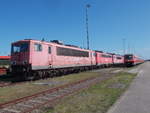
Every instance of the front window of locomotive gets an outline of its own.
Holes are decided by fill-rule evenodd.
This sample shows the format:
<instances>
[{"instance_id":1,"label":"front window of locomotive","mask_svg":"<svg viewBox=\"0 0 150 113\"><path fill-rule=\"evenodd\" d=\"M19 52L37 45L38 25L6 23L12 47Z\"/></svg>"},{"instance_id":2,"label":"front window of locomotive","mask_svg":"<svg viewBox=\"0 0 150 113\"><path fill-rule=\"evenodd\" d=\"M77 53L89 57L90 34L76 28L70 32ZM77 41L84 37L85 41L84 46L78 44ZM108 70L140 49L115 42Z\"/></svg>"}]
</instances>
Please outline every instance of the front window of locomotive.
<instances>
[{"instance_id":1,"label":"front window of locomotive","mask_svg":"<svg viewBox=\"0 0 150 113\"><path fill-rule=\"evenodd\" d=\"M12 44L12 48L11 53L16 53L23 52L27 52L29 49L29 44L27 43L19 43L15 44Z\"/></svg>"},{"instance_id":2,"label":"front window of locomotive","mask_svg":"<svg viewBox=\"0 0 150 113\"><path fill-rule=\"evenodd\" d=\"M128 60L132 60L133 59L133 55L125 55L125 59Z\"/></svg>"}]
</instances>

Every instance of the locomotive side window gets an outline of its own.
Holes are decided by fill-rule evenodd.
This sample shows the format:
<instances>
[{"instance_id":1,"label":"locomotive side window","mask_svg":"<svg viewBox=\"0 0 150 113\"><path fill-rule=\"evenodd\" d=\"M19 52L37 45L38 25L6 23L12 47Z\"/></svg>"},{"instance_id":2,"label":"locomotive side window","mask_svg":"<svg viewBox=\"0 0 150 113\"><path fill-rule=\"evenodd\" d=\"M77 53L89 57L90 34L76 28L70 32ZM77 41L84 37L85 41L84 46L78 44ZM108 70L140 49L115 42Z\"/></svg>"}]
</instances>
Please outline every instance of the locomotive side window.
<instances>
[{"instance_id":1,"label":"locomotive side window","mask_svg":"<svg viewBox=\"0 0 150 113\"><path fill-rule=\"evenodd\" d=\"M121 57L117 57L117 59L123 59Z\"/></svg>"},{"instance_id":2,"label":"locomotive side window","mask_svg":"<svg viewBox=\"0 0 150 113\"><path fill-rule=\"evenodd\" d=\"M108 55L102 54L102 57L107 58L108 58Z\"/></svg>"},{"instance_id":3,"label":"locomotive side window","mask_svg":"<svg viewBox=\"0 0 150 113\"><path fill-rule=\"evenodd\" d=\"M103 54L100 56L107 58L112 58L110 57L112 56Z\"/></svg>"},{"instance_id":4,"label":"locomotive side window","mask_svg":"<svg viewBox=\"0 0 150 113\"><path fill-rule=\"evenodd\" d=\"M40 44L35 43L34 45L35 51L42 51L42 45Z\"/></svg>"},{"instance_id":5,"label":"locomotive side window","mask_svg":"<svg viewBox=\"0 0 150 113\"><path fill-rule=\"evenodd\" d=\"M48 47L48 53L51 54L51 47Z\"/></svg>"},{"instance_id":6,"label":"locomotive side window","mask_svg":"<svg viewBox=\"0 0 150 113\"><path fill-rule=\"evenodd\" d=\"M62 56L69 56L82 57L89 57L89 52L83 51L72 49L67 48L57 47L57 55Z\"/></svg>"}]
</instances>

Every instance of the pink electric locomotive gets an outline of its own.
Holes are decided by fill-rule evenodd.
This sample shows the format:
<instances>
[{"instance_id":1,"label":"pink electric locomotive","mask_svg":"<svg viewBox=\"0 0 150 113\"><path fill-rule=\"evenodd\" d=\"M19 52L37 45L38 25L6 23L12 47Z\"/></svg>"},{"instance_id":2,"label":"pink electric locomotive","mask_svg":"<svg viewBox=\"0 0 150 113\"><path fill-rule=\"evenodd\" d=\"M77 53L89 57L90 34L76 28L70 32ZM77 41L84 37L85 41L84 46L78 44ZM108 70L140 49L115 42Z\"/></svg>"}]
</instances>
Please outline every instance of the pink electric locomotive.
<instances>
[{"instance_id":1,"label":"pink electric locomotive","mask_svg":"<svg viewBox=\"0 0 150 113\"><path fill-rule=\"evenodd\" d=\"M20 78L30 79L34 79L43 78L49 76L58 75L58 74L62 73L75 72L81 70L81 71L84 70L92 68L94 68L96 64L95 53L95 51L90 50L82 49L78 47L69 45L65 45L57 41L56 40L51 42L42 41L27 39L25 40L23 40L12 43L11 58L11 71L13 75L18 75L22 77Z\"/></svg>"},{"instance_id":2,"label":"pink electric locomotive","mask_svg":"<svg viewBox=\"0 0 150 113\"><path fill-rule=\"evenodd\" d=\"M113 64L116 66L120 66L124 65L124 56L117 54L113 54Z\"/></svg>"}]
</instances>

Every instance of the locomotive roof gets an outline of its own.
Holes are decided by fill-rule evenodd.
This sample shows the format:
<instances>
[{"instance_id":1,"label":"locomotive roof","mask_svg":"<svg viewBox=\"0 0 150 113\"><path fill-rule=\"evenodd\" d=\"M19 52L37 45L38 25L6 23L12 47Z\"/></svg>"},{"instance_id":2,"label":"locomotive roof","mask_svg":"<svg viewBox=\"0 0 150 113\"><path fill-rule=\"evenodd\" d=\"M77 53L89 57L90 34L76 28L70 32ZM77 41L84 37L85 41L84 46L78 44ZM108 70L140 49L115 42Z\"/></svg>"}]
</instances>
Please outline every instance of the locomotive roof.
<instances>
[{"instance_id":1,"label":"locomotive roof","mask_svg":"<svg viewBox=\"0 0 150 113\"><path fill-rule=\"evenodd\" d=\"M134 55L132 54L124 54L127 55Z\"/></svg>"},{"instance_id":2,"label":"locomotive roof","mask_svg":"<svg viewBox=\"0 0 150 113\"><path fill-rule=\"evenodd\" d=\"M41 40L31 39L26 39L18 41L17 41L11 44L20 43L18 42L23 42L34 41L38 43L44 43L58 46L63 47L72 48L76 49L74 48L83 50L88 51L92 51L94 50L91 50L83 48L73 45L65 44L62 43L58 44L60 43L55 43L56 40L52 41L54 42ZM102 53L105 54L114 55L118 55L120 54L110 53L97 50L94 51L96 52ZM134 55L132 54L125 54L128 55ZM120 56L122 56L121 54Z\"/></svg>"},{"instance_id":3,"label":"locomotive roof","mask_svg":"<svg viewBox=\"0 0 150 113\"><path fill-rule=\"evenodd\" d=\"M105 53L103 51L96 50L94 51L101 53Z\"/></svg>"},{"instance_id":4,"label":"locomotive roof","mask_svg":"<svg viewBox=\"0 0 150 113\"><path fill-rule=\"evenodd\" d=\"M119 56L124 56L119 54L114 54L114 55Z\"/></svg>"},{"instance_id":5,"label":"locomotive roof","mask_svg":"<svg viewBox=\"0 0 150 113\"><path fill-rule=\"evenodd\" d=\"M13 43L12 44L23 42L34 41L38 43L44 43L54 45L65 47L71 48L69 47L73 48L80 49L88 51L93 51L91 50L86 49L73 45L65 44L61 44L49 41L45 41L32 39L23 39L25 40L20 40Z\"/></svg>"}]
</instances>

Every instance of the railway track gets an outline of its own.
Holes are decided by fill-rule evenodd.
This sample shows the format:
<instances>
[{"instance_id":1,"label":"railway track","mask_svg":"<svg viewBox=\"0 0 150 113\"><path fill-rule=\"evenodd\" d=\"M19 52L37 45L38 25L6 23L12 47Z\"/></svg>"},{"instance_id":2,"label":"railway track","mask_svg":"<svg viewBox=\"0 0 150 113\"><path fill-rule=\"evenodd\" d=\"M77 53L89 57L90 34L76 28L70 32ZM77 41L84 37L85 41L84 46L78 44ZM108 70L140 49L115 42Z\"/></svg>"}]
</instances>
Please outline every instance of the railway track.
<instances>
[{"instance_id":1,"label":"railway track","mask_svg":"<svg viewBox=\"0 0 150 113\"><path fill-rule=\"evenodd\" d=\"M14 79L13 83L12 81L7 82L3 81L0 81L0 88L4 87L8 87L22 84L27 82L29 81L21 81L17 80L19 79L15 80L17 78L11 78ZM10 77L4 78L7 79L5 80L10 79ZM114 69L116 70L115 67ZM95 69L94 71L96 71ZM117 70L118 70L118 69L117 68Z\"/></svg>"},{"instance_id":2,"label":"railway track","mask_svg":"<svg viewBox=\"0 0 150 113\"><path fill-rule=\"evenodd\" d=\"M0 78L0 88L4 87L8 87L22 84L28 82L30 81L22 81L14 77L15 78L8 76L6 78L6 75L4 75L3 78ZM4 79L4 77L5 77L5 78Z\"/></svg>"},{"instance_id":3,"label":"railway track","mask_svg":"<svg viewBox=\"0 0 150 113\"><path fill-rule=\"evenodd\" d=\"M14 83L10 82L0 82L0 88L4 87L8 87L18 85L25 83L26 82L21 82L17 83L19 82Z\"/></svg>"},{"instance_id":4,"label":"railway track","mask_svg":"<svg viewBox=\"0 0 150 113\"><path fill-rule=\"evenodd\" d=\"M78 91L86 88L92 85L107 79L113 77L111 76L115 76L112 74L108 74L110 75L107 75L99 77L93 77L75 82L69 84L63 85L59 87L53 88L39 93L29 96L18 99L2 104L0 104L0 113L43 113L40 108L46 105L53 105L53 103L60 99L64 97L72 94Z\"/></svg>"},{"instance_id":5,"label":"railway track","mask_svg":"<svg viewBox=\"0 0 150 113\"><path fill-rule=\"evenodd\" d=\"M0 87L12 86L11 85L13 84L10 82L0 82Z\"/></svg>"}]
</instances>

